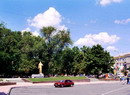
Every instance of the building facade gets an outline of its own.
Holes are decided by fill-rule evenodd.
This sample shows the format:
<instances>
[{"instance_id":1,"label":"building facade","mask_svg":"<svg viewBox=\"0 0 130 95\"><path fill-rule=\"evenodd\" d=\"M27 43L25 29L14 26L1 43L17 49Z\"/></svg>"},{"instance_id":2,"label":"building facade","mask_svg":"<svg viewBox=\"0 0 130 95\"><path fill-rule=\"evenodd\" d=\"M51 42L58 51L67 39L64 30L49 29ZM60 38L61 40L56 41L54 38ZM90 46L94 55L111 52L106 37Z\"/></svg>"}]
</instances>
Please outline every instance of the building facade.
<instances>
[{"instance_id":1,"label":"building facade","mask_svg":"<svg viewBox=\"0 0 130 95\"><path fill-rule=\"evenodd\" d=\"M115 57L114 58L115 62L114 67L114 73L118 75L119 74L121 74L123 70L125 70L129 71L127 70L130 66L130 53L125 53L127 54L121 54Z\"/></svg>"}]
</instances>

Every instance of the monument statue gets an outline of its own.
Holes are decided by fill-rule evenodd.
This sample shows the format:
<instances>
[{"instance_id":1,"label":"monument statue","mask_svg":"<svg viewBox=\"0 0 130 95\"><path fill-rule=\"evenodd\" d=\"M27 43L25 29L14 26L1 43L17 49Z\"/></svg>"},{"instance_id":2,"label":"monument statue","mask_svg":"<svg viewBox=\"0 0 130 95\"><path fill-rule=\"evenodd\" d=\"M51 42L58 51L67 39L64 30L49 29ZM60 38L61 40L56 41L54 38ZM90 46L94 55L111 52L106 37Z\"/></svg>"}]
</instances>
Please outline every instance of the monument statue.
<instances>
[{"instance_id":1,"label":"monument statue","mask_svg":"<svg viewBox=\"0 0 130 95\"><path fill-rule=\"evenodd\" d=\"M42 68L43 64L41 62L38 64L39 74L42 74Z\"/></svg>"},{"instance_id":2,"label":"monument statue","mask_svg":"<svg viewBox=\"0 0 130 95\"><path fill-rule=\"evenodd\" d=\"M38 64L39 74L32 74L31 77L34 78L44 78L44 74L42 72L42 68L43 64L41 62Z\"/></svg>"}]
</instances>

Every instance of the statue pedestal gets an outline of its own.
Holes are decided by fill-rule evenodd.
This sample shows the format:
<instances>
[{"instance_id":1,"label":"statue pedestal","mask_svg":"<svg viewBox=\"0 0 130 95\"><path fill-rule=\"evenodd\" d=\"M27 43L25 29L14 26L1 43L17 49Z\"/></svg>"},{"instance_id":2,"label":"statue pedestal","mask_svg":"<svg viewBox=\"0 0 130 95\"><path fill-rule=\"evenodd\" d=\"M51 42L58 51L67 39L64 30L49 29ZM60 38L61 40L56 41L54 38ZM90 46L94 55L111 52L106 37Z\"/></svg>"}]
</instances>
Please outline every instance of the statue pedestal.
<instances>
[{"instance_id":1,"label":"statue pedestal","mask_svg":"<svg viewBox=\"0 0 130 95\"><path fill-rule=\"evenodd\" d=\"M30 77L35 78L44 78L44 74L42 73L38 74L32 74L32 76Z\"/></svg>"}]
</instances>

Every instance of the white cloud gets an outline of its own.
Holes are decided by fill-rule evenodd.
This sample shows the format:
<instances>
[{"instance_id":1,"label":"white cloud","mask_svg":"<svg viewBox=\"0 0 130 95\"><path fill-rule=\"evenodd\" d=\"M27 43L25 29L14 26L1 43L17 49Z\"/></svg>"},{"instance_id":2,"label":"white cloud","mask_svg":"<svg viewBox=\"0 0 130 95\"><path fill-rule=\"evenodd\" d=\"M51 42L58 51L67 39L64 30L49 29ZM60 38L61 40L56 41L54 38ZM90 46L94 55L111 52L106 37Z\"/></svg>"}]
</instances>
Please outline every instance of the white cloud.
<instances>
[{"instance_id":1,"label":"white cloud","mask_svg":"<svg viewBox=\"0 0 130 95\"><path fill-rule=\"evenodd\" d=\"M86 37L81 38L75 42L76 47L77 46L78 46L82 45L80 46L85 45L90 46L98 44L103 44L101 45L106 44L113 44L119 40L120 38L118 36L114 35L110 35L106 32L102 32L98 34L88 34L84 36Z\"/></svg>"},{"instance_id":2,"label":"white cloud","mask_svg":"<svg viewBox=\"0 0 130 95\"><path fill-rule=\"evenodd\" d=\"M119 3L123 1L124 0L99 0L99 4L103 6L105 6L112 3Z\"/></svg>"},{"instance_id":3,"label":"white cloud","mask_svg":"<svg viewBox=\"0 0 130 95\"><path fill-rule=\"evenodd\" d=\"M33 19L30 19L26 20L29 22L29 25L34 27L40 29L44 26L44 27L49 26L53 26L59 29L63 30L64 29L68 29L64 26L66 25L61 25L63 18L60 14L55 8L51 7L48 9L48 10L42 13L37 14Z\"/></svg>"},{"instance_id":4,"label":"white cloud","mask_svg":"<svg viewBox=\"0 0 130 95\"><path fill-rule=\"evenodd\" d=\"M119 24L126 24L130 22L130 18L129 18L125 20L115 20L114 23Z\"/></svg>"},{"instance_id":5,"label":"white cloud","mask_svg":"<svg viewBox=\"0 0 130 95\"><path fill-rule=\"evenodd\" d=\"M32 33L33 36L39 36L40 35L38 31L36 31L32 32L31 31L31 29L29 27L23 30L22 31L22 35L26 30L26 32L30 32Z\"/></svg>"},{"instance_id":6,"label":"white cloud","mask_svg":"<svg viewBox=\"0 0 130 95\"><path fill-rule=\"evenodd\" d=\"M31 30L29 27L21 31L22 32L22 36L24 32L30 32Z\"/></svg>"},{"instance_id":7,"label":"white cloud","mask_svg":"<svg viewBox=\"0 0 130 95\"><path fill-rule=\"evenodd\" d=\"M106 49L106 50L111 51L118 51L118 49L116 47L112 46L108 46Z\"/></svg>"},{"instance_id":8,"label":"white cloud","mask_svg":"<svg viewBox=\"0 0 130 95\"><path fill-rule=\"evenodd\" d=\"M32 31L32 35L35 36L40 36L40 33L38 31L34 31L33 33Z\"/></svg>"},{"instance_id":9,"label":"white cloud","mask_svg":"<svg viewBox=\"0 0 130 95\"><path fill-rule=\"evenodd\" d=\"M29 27L23 30L21 31L23 32L27 31L31 31L31 29Z\"/></svg>"}]
</instances>

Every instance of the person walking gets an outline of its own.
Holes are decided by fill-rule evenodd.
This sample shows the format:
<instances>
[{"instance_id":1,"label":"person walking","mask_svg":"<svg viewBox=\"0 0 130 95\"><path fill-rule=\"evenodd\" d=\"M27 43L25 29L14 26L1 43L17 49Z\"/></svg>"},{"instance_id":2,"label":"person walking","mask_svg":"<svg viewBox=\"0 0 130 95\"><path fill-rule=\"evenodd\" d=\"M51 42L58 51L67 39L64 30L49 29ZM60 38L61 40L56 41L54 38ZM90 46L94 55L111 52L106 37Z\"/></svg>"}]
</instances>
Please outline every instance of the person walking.
<instances>
[{"instance_id":1,"label":"person walking","mask_svg":"<svg viewBox=\"0 0 130 95\"><path fill-rule=\"evenodd\" d=\"M123 76L121 78L120 76L120 81L123 85L126 84L126 78L127 77Z\"/></svg>"},{"instance_id":2,"label":"person walking","mask_svg":"<svg viewBox=\"0 0 130 95\"><path fill-rule=\"evenodd\" d=\"M127 84L129 84L129 76L127 74Z\"/></svg>"}]
</instances>

